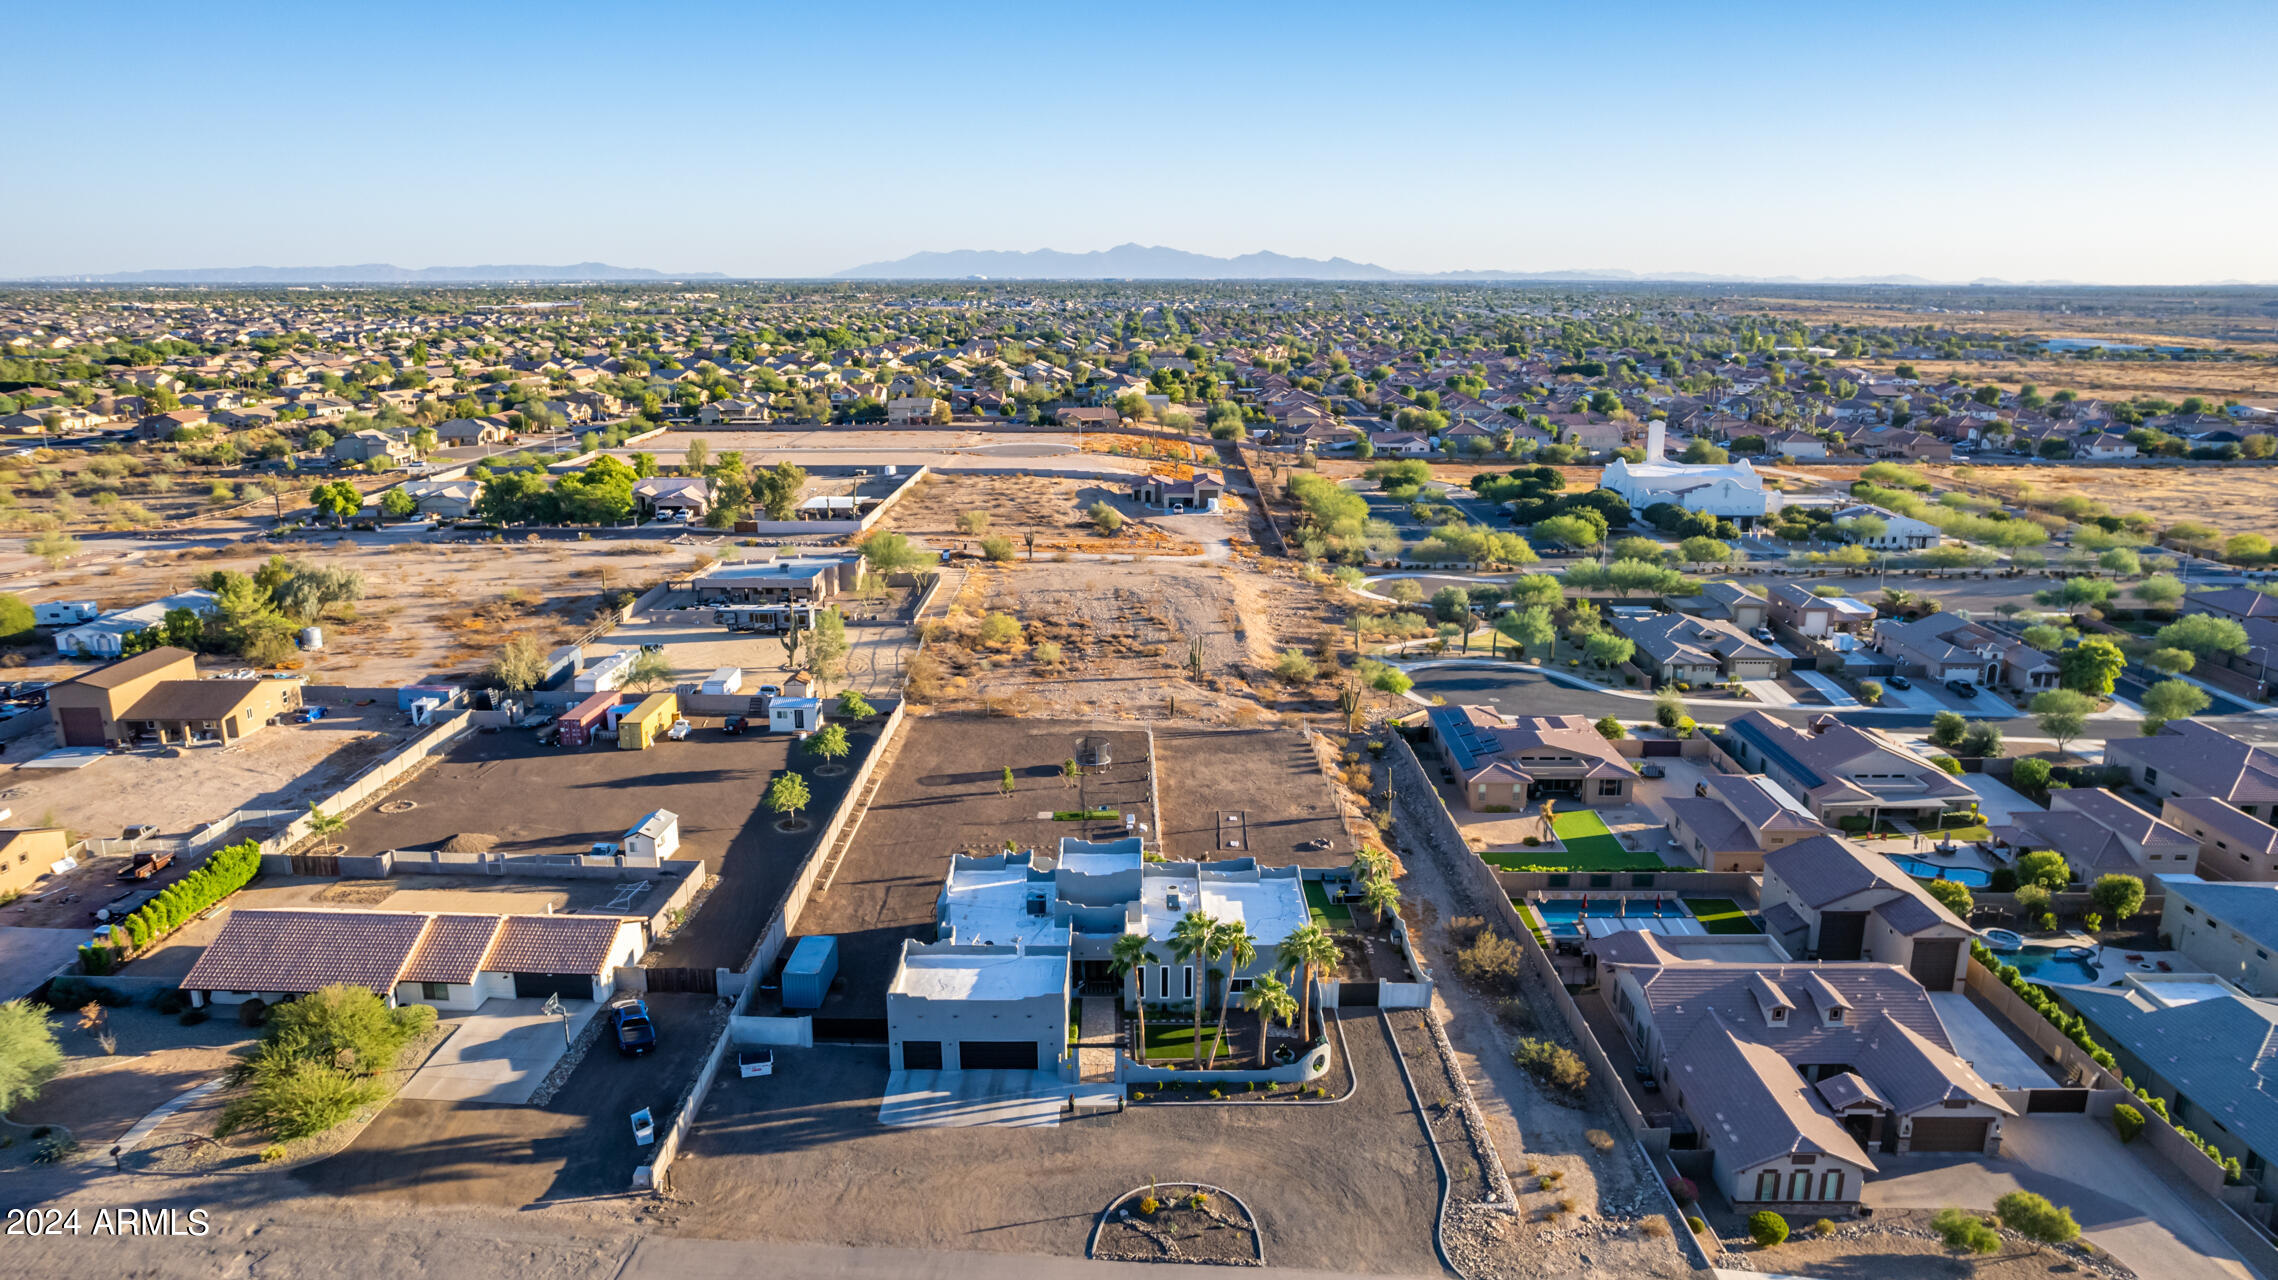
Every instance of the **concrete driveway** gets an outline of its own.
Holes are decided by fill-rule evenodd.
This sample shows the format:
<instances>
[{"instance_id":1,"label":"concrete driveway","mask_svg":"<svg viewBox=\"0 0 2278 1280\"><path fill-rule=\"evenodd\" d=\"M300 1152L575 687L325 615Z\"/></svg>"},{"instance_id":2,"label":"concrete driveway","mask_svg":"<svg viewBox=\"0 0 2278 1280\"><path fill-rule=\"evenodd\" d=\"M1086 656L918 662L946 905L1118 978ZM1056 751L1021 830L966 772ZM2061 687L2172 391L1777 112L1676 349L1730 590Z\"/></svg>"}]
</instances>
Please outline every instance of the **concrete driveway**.
<instances>
[{"instance_id":1,"label":"concrete driveway","mask_svg":"<svg viewBox=\"0 0 2278 1280\"><path fill-rule=\"evenodd\" d=\"M1067 1099L1078 1087L1062 1082L1053 1072L1010 1070L920 1071L891 1072L879 1113L879 1123L891 1126L934 1127L1004 1126L1025 1127L1056 1125ZM1111 1096L1120 1091L1111 1084L1105 1088Z\"/></svg>"},{"instance_id":2,"label":"concrete driveway","mask_svg":"<svg viewBox=\"0 0 2278 1280\"><path fill-rule=\"evenodd\" d=\"M2078 1114L2012 1117L2003 1124L2003 1157L1994 1161L1972 1156L1898 1156L1881 1158L1883 1173L1867 1184L1863 1201L1876 1208L1934 1209L1950 1206L1989 1212L1998 1196L2019 1189L2041 1194L2072 1211L2086 1238L2144 1277L2226 1277L2255 1280L2255 1274L2201 1214L2226 1211L2184 1183L2158 1159L2121 1144L2099 1121Z\"/></svg>"},{"instance_id":3,"label":"concrete driveway","mask_svg":"<svg viewBox=\"0 0 2278 1280\"><path fill-rule=\"evenodd\" d=\"M444 1101L466 1101L513 1105L525 1104L565 1052L562 1019L540 1012L543 1001L535 998L489 999L477 1011L445 1019L455 1029L399 1094L404 1098ZM562 1004L569 1015L568 1036L573 1040L601 1008L593 1002L565 1000Z\"/></svg>"},{"instance_id":4,"label":"concrete driveway","mask_svg":"<svg viewBox=\"0 0 2278 1280\"><path fill-rule=\"evenodd\" d=\"M2058 1084L2033 1057L2000 1030L1965 992L1937 991L1927 994L1957 1053L1986 1081L2000 1088L2015 1089L2051 1088Z\"/></svg>"}]
</instances>

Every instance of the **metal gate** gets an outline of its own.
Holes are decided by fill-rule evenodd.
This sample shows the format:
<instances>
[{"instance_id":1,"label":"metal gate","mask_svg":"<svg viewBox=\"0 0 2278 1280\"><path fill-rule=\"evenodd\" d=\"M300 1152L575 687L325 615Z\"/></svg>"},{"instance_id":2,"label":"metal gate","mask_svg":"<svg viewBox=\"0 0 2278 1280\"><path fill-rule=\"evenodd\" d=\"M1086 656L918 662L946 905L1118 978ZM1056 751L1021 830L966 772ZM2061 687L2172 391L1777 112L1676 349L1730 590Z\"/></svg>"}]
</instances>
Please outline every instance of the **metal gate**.
<instances>
[{"instance_id":1,"label":"metal gate","mask_svg":"<svg viewBox=\"0 0 2278 1280\"><path fill-rule=\"evenodd\" d=\"M1640 744L1643 757L1675 757L1682 755L1683 743L1674 739L1640 738Z\"/></svg>"},{"instance_id":2,"label":"metal gate","mask_svg":"<svg viewBox=\"0 0 2278 1280\"><path fill-rule=\"evenodd\" d=\"M1338 984L1338 1004L1339 1008L1356 1007L1376 1007L1380 1002L1380 989L1378 981L1343 981Z\"/></svg>"},{"instance_id":3,"label":"metal gate","mask_svg":"<svg viewBox=\"0 0 2278 1280\"><path fill-rule=\"evenodd\" d=\"M711 995L717 993L717 969L692 967L659 967L643 969L648 992L654 994L682 993Z\"/></svg>"},{"instance_id":4,"label":"metal gate","mask_svg":"<svg viewBox=\"0 0 2278 1280\"><path fill-rule=\"evenodd\" d=\"M2090 1090L2085 1089L2041 1088L2027 1091L2027 1114L2046 1113L2085 1113Z\"/></svg>"},{"instance_id":5,"label":"metal gate","mask_svg":"<svg viewBox=\"0 0 2278 1280\"><path fill-rule=\"evenodd\" d=\"M338 855L295 854L289 858L293 875L337 877L340 873L340 859Z\"/></svg>"}]
</instances>

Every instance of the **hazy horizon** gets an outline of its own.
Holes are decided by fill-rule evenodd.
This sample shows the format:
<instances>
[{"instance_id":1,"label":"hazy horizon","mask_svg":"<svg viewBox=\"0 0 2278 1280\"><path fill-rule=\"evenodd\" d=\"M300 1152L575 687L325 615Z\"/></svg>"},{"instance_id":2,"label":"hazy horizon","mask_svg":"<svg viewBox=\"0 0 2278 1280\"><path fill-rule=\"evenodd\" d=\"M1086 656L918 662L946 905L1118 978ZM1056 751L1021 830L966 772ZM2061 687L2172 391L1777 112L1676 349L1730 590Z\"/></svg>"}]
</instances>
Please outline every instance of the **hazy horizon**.
<instances>
[{"instance_id":1,"label":"hazy horizon","mask_svg":"<svg viewBox=\"0 0 2278 1280\"><path fill-rule=\"evenodd\" d=\"M1091 251L1133 242L1228 258L1258 251L1378 265L1397 272L1610 270L1757 281L1898 276L2180 286L2277 280L2278 88L2278 6L2223 1L2175 15L2098 3L2024 13L1963 4L1914 5L1905 14L1640 6L1617 21L1561 6L1453 5L1429 9L1159 6L1138 19L1037 5L875 6L866 28L894 34L892 53L858 52L834 13L695 6L633 25L619 11L572 4L415 9L386 21L322 10L49 8L18 17L18 112L30 137L64 141L25 149L0 248L0 279L202 268L604 263L743 278L816 277L926 251Z\"/></svg>"}]
</instances>

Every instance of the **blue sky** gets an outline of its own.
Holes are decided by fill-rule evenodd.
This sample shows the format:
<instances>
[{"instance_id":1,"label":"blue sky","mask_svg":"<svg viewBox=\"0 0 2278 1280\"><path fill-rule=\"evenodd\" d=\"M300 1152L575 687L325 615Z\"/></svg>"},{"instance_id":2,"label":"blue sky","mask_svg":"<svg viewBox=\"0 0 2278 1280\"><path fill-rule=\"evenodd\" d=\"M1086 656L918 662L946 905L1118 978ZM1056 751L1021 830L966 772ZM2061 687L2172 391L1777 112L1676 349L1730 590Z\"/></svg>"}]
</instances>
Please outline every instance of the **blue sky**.
<instances>
[{"instance_id":1,"label":"blue sky","mask_svg":"<svg viewBox=\"0 0 2278 1280\"><path fill-rule=\"evenodd\" d=\"M1222 255L1265 249L1415 270L1616 268L1810 276L1876 274L2157 283L2278 277L2278 3L1796 6L1639 4L1251 5L900 4L853 5L20 5L8 22L16 162L0 227L0 277L189 266L603 261L673 270L804 276L929 249L1094 249L1133 240Z\"/></svg>"}]
</instances>

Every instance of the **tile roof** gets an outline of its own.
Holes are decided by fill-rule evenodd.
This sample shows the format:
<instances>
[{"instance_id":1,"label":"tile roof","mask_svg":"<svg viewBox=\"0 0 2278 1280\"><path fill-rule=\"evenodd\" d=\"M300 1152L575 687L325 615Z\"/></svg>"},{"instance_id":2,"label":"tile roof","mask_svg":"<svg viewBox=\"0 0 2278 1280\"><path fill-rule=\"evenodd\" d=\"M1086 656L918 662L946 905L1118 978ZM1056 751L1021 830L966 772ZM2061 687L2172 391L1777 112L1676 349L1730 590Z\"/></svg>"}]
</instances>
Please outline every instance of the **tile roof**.
<instances>
[{"instance_id":1,"label":"tile roof","mask_svg":"<svg viewBox=\"0 0 2278 1280\"><path fill-rule=\"evenodd\" d=\"M2159 882L2171 900L2177 900L2196 907L2210 922L2235 931L2265 949L2278 949L2278 884L2246 881L2209 881L2195 875L2160 875Z\"/></svg>"},{"instance_id":2,"label":"tile roof","mask_svg":"<svg viewBox=\"0 0 2278 1280\"><path fill-rule=\"evenodd\" d=\"M528 973L600 973L623 921L615 917L546 915L505 917L485 967L492 971Z\"/></svg>"},{"instance_id":3,"label":"tile roof","mask_svg":"<svg viewBox=\"0 0 2278 1280\"><path fill-rule=\"evenodd\" d=\"M2162 786L2177 783L2235 804L2278 801L2278 755L2197 721L2169 721L2157 735L2130 739L2112 739L2107 745L2107 762L2124 766L2147 766L2160 770Z\"/></svg>"},{"instance_id":4,"label":"tile roof","mask_svg":"<svg viewBox=\"0 0 2278 1280\"><path fill-rule=\"evenodd\" d=\"M2118 990L2068 987L2065 998L2089 1021L2097 1038L2130 1054L2191 1102L2195 1110L2210 1115L2266 1159L2278 1151L2278 1037L2278 1006L2266 1001L2225 996L2165 1007L2131 987Z\"/></svg>"},{"instance_id":5,"label":"tile roof","mask_svg":"<svg viewBox=\"0 0 2278 1280\"><path fill-rule=\"evenodd\" d=\"M188 990L311 992L332 984L349 984L384 993L390 990L429 922L424 914L276 909L239 909L234 912L181 983Z\"/></svg>"},{"instance_id":6,"label":"tile roof","mask_svg":"<svg viewBox=\"0 0 2278 1280\"><path fill-rule=\"evenodd\" d=\"M470 984L482 967L498 929L498 917L475 915L437 915L400 975L399 981Z\"/></svg>"}]
</instances>

